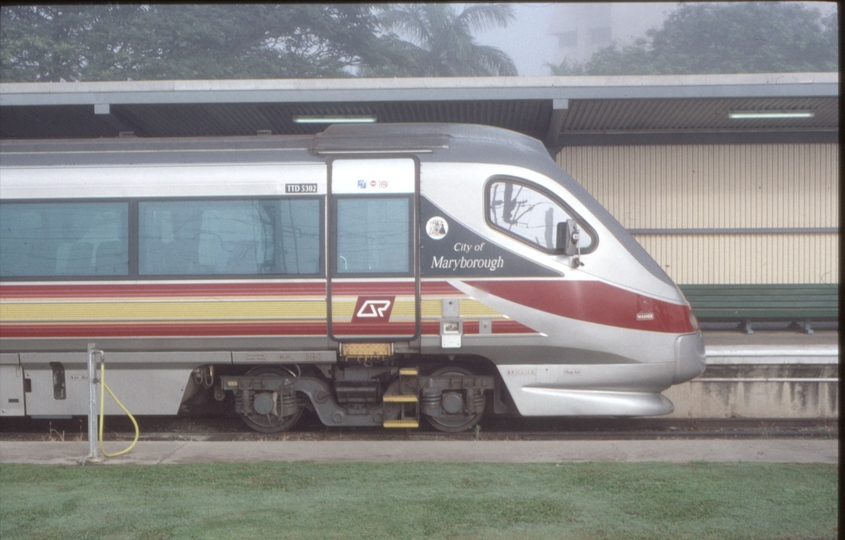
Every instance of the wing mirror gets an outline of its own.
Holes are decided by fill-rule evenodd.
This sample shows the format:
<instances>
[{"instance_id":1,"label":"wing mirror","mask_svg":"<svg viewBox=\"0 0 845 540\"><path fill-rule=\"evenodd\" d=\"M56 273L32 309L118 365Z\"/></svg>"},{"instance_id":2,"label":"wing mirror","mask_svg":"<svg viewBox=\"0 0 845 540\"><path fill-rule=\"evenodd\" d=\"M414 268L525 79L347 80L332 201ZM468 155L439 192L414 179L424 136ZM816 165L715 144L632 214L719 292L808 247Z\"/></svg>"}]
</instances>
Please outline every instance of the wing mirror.
<instances>
[{"instance_id":1,"label":"wing mirror","mask_svg":"<svg viewBox=\"0 0 845 540\"><path fill-rule=\"evenodd\" d=\"M559 222L557 225L556 250L568 256L572 256L578 254L578 244L580 236L580 231L575 220L570 219L563 222Z\"/></svg>"}]
</instances>

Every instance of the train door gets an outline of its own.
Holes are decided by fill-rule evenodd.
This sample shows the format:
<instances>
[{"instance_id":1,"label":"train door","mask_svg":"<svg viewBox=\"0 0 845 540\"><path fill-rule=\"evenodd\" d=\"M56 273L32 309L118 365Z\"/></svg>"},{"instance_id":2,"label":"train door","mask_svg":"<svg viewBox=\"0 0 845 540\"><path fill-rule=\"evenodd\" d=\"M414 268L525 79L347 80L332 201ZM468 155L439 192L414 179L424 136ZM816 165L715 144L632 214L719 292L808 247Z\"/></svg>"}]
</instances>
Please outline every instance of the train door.
<instances>
[{"instance_id":1,"label":"train door","mask_svg":"<svg viewBox=\"0 0 845 540\"><path fill-rule=\"evenodd\" d=\"M327 213L329 237L327 308L330 338L342 343L360 342L386 344L391 347L400 342L409 343L420 336L420 283L418 251L419 163L413 158L385 159L335 159L329 163L328 176L329 209Z\"/></svg>"}]
</instances>

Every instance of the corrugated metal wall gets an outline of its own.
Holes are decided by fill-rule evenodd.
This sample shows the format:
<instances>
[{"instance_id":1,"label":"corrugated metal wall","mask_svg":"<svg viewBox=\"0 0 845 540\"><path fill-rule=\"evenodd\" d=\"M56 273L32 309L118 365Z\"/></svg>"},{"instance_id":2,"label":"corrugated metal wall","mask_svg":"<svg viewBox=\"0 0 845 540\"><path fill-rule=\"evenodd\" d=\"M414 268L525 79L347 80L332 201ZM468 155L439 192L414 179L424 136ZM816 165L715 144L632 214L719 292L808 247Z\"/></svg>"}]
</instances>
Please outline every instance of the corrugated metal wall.
<instances>
[{"instance_id":1,"label":"corrugated metal wall","mask_svg":"<svg viewBox=\"0 0 845 540\"><path fill-rule=\"evenodd\" d=\"M838 233L830 231L839 225L839 144L770 144L766 145L708 145L570 147L562 149L557 162L602 203L626 228L639 230L634 236L665 269L675 281L682 284L769 283L836 283L839 275ZM801 233L765 230L801 228ZM716 231L712 229L735 229L731 231Z\"/></svg>"}]
</instances>

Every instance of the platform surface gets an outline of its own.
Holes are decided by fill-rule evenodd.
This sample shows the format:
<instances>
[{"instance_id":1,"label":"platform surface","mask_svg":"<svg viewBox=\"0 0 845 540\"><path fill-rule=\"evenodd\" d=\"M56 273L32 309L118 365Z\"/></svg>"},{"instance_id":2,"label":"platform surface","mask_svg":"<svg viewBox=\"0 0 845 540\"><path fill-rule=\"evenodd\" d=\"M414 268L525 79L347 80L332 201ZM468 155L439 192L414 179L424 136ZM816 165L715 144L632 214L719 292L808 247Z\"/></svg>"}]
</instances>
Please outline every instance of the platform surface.
<instances>
[{"instance_id":1,"label":"platform surface","mask_svg":"<svg viewBox=\"0 0 845 540\"><path fill-rule=\"evenodd\" d=\"M806 334L798 330L756 330L750 335L738 330L706 330L702 332L706 347L717 346L778 346L837 347L839 340L839 334L837 330L828 330L816 329L813 334Z\"/></svg>"},{"instance_id":2,"label":"platform surface","mask_svg":"<svg viewBox=\"0 0 845 540\"><path fill-rule=\"evenodd\" d=\"M808 463L838 463L839 440L756 439L752 440L679 440L537 441L252 441L226 442L188 441L161 442L157 441L140 441L133 450L122 456L104 459L106 464L143 464L147 465L228 462L252 463L257 462L434 462L465 463L555 463L578 462L640 462L647 461L681 463L697 461L729 462ZM20 463L77 465L89 455L88 442L5 442L0 442L0 463ZM108 442L105 446L107 452L115 453L127 447L126 442Z\"/></svg>"}]
</instances>

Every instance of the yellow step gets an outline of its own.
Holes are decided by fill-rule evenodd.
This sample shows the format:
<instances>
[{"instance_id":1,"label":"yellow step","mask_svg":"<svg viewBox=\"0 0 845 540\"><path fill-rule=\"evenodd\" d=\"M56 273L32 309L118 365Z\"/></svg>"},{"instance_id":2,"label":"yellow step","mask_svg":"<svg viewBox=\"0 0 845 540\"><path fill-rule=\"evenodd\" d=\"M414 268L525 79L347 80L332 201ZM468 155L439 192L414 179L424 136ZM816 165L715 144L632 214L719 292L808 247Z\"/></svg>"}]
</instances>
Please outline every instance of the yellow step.
<instances>
[{"instance_id":1,"label":"yellow step","mask_svg":"<svg viewBox=\"0 0 845 540\"><path fill-rule=\"evenodd\" d=\"M399 372L400 376L414 376L418 375L418 368L412 367L408 367L404 368L400 368Z\"/></svg>"},{"instance_id":2,"label":"yellow step","mask_svg":"<svg viewBox=\"0 0 845 540\"><path fill-rule=\"evenodd\" d=\"M418 402L418 397L415 395L384 395L383 398L383 402L388 403L414 403Z\"/></svg>"},{"instance_id":3,"label":"yellow step","mask_svg":"<svg viewBox=\"0 0 845 540\"><path fill-rule=\"evenodd\" d=\"M419 428L419 423L417 420L407 419L405 420L385 420L383 426L386 428Z\"/></svg>"}]
</instances>

